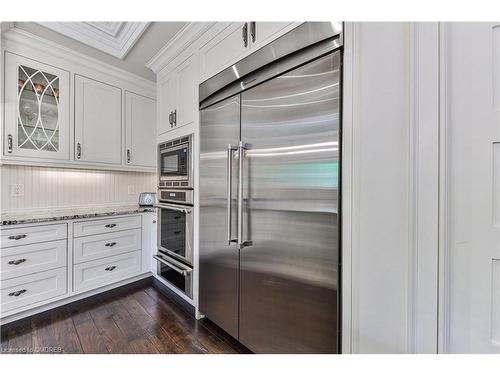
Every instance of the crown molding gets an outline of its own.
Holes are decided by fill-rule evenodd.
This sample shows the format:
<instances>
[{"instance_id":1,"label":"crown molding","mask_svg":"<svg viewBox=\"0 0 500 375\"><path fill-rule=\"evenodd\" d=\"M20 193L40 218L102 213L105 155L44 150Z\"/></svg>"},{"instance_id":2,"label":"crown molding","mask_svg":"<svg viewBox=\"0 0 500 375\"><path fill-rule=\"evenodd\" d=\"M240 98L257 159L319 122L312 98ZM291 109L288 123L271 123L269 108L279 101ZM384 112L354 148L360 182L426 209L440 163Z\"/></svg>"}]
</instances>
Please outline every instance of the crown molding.
<instances>
[{"instance_id":1,"label":"crown molding","mask_svg":"<svg viewBox=\"0 0 500 375\"><path fill-rule=\"evenodd\" d=\"M191 45L204 33L216 23L214 22L190 22L180 29L168 43L160 49L158 53L153 56L146 64L146 67L150 69L157 74L160 70L166 66L175 58L179 55L179 53Z\"/></svg>"},{"instance_id":2,"label":"crown molding","mask_svg":"<svg viewBox=\"0 0 500 375\"><path fill-rule=\"evenodd\" d=\"M106 53L123 60L127 54L150 24L149 22L39 22L39 24L63 35L73 39Z\"/></svg>"},{"instance_id":3,"label":"crown molding","mask_svg":"<svg viewBox=\"0 0 500 375\"><path fill-rule=\"evenodd\" d=\"M80 73L73 68L69 68L64 62L68 63L72 66L79 66L99 73L107 77L124 81L149 93L149 96L155 97L155 82L149 80L86 55L18 28L14 27L7 32L2 33L2 48L11 52L23 55L27 57L40 60L41 56L52 65L77 73Z\"/></svg>"}]
</instances>

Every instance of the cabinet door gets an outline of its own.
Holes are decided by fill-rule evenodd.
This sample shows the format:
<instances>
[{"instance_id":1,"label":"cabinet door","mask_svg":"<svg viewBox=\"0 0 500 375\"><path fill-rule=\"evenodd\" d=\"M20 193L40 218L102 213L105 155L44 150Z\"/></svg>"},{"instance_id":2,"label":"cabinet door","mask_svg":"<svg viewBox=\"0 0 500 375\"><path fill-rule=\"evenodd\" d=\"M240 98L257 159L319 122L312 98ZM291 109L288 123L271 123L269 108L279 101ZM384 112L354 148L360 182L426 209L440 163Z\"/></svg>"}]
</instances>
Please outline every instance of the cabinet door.
<instances>
[{"instance_id":1,"label":"cabinet door","mask_svg":"<svg viewBox=\"0 0 500 375\"><path fill-rule=\"evenodd\" d=\"M49 159L69 160L69 94L69 72L7 52L5 58L5 144L4 151L5 155Z\"/></svg>"},{"instance_id":2,"label":"cabinet door","mask_svg":"<svg viewBox=\"0 0 500 375\"><path fill-rule=\"evenodd\" d=\"M244 27L245 23L241 22L236 22L228 25L225 29L209 42L200 48L200 67L202 79L203 80L207 79L219 71L225 68L236 59L244 54L248 48L249 42L244 43ZM248 38L248 30L245 37Z\"/></svg>"},{"instance_id":3,"label":"cabinet door","mask_svg":"<svg viewBox=\"0 0 500 375\"><path fill-rule=\"evenodd\" d=\"M171 130L172 130L173 126L169 121L169 116L176 106L177 100L178 81L177 76L174 71L166 77L161 78L158 84L158 90L157 94L158 104L158 121L157 130L159 135Z\"/></svg>"},{"instance_id":4,"label":"cabinet door","mask_svg":"<svg viewBox=\"0 0 500 375\"><path fill-rule=\"evenodd\" d=\"M156 131L155 100L127 91L125 94L125 101L126 145L125 158L127 165L151 167L155 167L156 149Z\"/></svg>"},{"instance_id":5,"label":"cabinet door","mask_svg":"<svg viewBox=\"0 0 500 375\"><path fill-rule=\"evenodd\" d=\"M251 48L258 48L266 44L272 40L277 34L288 26L293 24L293 22L255 22L254 25L255 25L253 30L249 23L250 32L249 36L250 44ZM252 37L252 30L254 35Z\"/></svg>"},{"instance_id":6,"label":"cabinet door","mask_svg":"<svg viewBox=\"0 0 500 375\"><path fill-rule=\"evenodd\" d=\"M121 89L115 87L107 84L84 77L76 75L75 78L75 160L96 163L121 164L122 148L122 98Z\"/></svg>"},{"instance_id":7,"label":"cabinet door","mask_svg":"<svg viewBox=\"0 0 500 375\"><path fill-rule=\"evenodd\" d=\"M176 121L174 127L179 127L193 122L198 114L198 68L196 55L192 55L178 67L176 71L178 86L177 105L174 109L176 112Z\"/></svg>"}]
</instances>

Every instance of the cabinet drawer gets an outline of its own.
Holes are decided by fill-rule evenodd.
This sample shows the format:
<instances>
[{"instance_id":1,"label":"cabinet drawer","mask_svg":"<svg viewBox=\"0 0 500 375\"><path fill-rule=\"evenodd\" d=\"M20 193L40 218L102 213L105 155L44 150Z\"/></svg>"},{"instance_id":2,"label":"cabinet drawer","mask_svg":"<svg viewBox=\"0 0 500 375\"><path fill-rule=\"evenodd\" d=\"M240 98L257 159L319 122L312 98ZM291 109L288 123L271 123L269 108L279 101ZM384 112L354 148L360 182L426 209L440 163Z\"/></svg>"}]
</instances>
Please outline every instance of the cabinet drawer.
<instances>
[{"instance_id":1,"label":"cabinet drawer","mask_svg":"<svg viewBox=\"0 0 500 375\"><path fill-rule=\"evenodd\" d=\"M4 248L13 246L17 246L49 241L53 241L67 238L67 225L65 222L64 224L46 225L19 228L3 229L0 232L0 248Z\"/></svg>"},{"instance_id":2,"label":"cabinet drawer","mask_svg":"<svg viewBox=\"0 0 500 375\"><path fill-rule=\"evenodd\" d=\"M7 248L1 250L0 265L0 279L3 280L52 269L66 266L67 252L67 240L54 241Z\"/></svg>"},{"instance_id":3,"label":"cabinet drawer","mask_svg":"<svg viewBox=\"0 0 500 375\"><path fill-rule=\"evenodd\" d=\"M101 286L127 278L138 274L141 270L141 251L137 251L128 253L75 265L73 274L74 280L73 286L75 291L89 289Z\"/></svg>"},{"instance_id":4,"label":"cabinet drawer","mask_svg":"<svg viewBox=\"0 0 500 375\"><path fill-rule=\"evenodd\" d=\"M1 311L5 312L49 299L66 293L67 289L66 272L66 267L56 269L25 276L10 279L2 282L1 297Z\"/></svg>"},{"instance_id":5,"label":"cabinet drawer","mask_svg":"<svg viewBox=\"0 0 500 375\"><path fill-rule=\"evenodd\" d=\"M94 220L92 221L78 222L74 223L74 237L76 237L114 232L131 229L140 228L141 226L141 215L126 217L115 217L107 219Z\"/></svg>"},{"instance_id":6,"label":"cabinet drawer","mask_svg":"<svg viewBox=\"0 0 500 375\"><path fill-rule=\"evenodd\" d=\"M74 262L75 264L102 258L141 249L141 229L133 229L135 230L122 231L114 233L109 233L91 236L76 238L74 241Z\"/></svg>"}]
</instances>

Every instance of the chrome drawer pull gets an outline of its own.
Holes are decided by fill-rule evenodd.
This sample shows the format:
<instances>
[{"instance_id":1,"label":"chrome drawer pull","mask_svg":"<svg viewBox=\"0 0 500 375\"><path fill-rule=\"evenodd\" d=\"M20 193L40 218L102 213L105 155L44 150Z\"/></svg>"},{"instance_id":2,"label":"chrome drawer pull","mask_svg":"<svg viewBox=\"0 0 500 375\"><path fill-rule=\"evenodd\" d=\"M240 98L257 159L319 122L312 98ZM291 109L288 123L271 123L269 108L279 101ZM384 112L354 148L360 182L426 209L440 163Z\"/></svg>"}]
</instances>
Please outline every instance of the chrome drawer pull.
<instances>
[{"instance_id":1,"label":"chrome drawer pull","mask_svg":"<svg viewBox=\"0 0 500 375\"><path fill-rule=\"evenodd\" d=\"M106 243L105 246L110 247L112 247L116 245L118 243L114 242L109 242L111 243Z\"/></svg>"},{"instance_id":2,"label":"chrome drawer pull","mask_svg":"<svg viewBox=\"0 0 500 375\"><path fill-rule=\"evenodd\" d=\"M8 295L10 296L14 296L15 297L19 296L27 291L26 289L23 289L21 290L9 293Z\"/></svg>"},{"instance_id":3,"label":"chrome drawer pull","mask_svg":"<svg viewBox=\"0 0 500 375\"><path fill-rule=\"evenodd\" d=\"M113 228L118 224L106 224L105 227L108 228Z\"/></svg>"},{"instance_id":4,"label":"chrome drawer pull","mask_svg":"<svg viewBox=\"0 0 500 375\"><path fill-rule=\"evenodd\" d=\"M8 239L13 240L19 240L27 237L26 233L21 235L13 235L8 237Z\"/></svg>"},{"instance_id":5,"label":"chrome drawer pull","mask_svg":"<svg viewBox=\"0 0 500 375\"><path fill-rule=\"evenodd\" d=\"M110 266L112 267L108 267L104 270L107 271L112 271L117 268L115 267L117 266Z\"/></svg>"},{"instance_id":6,"label":"chrome drawer pull","mask_svg":"<svg viewBox=\"0 0 500 375\"><path fill-rule=\"evenodd\" d=\"M25 258L11 261L8 262L9 265L18 265L26 261L28 259L23 259Z\"/></svg>"}]
</instances>

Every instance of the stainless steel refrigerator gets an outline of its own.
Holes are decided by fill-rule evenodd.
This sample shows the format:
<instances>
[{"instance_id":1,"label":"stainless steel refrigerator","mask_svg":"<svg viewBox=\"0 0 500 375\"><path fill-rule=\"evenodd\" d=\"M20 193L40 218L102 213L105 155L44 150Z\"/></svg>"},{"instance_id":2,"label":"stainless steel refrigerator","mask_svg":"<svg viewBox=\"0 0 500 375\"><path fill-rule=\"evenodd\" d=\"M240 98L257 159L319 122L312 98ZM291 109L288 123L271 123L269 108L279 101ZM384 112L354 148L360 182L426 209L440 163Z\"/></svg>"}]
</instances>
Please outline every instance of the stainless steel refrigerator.
<instances>
[{"instance_id":1,"label":"stainless steel refrigerator","mask_svg":"<svg viewBox=\"0 0 500 375\"><path fill-rule=\"evenodd\" d=\"M340 121L342 42L342 25L329 23L306 23L200 85L200 225L199 306L200 312L255 353L337 353L340 349L340 138L341 134Z\"/></svg>"}]
</instances>

